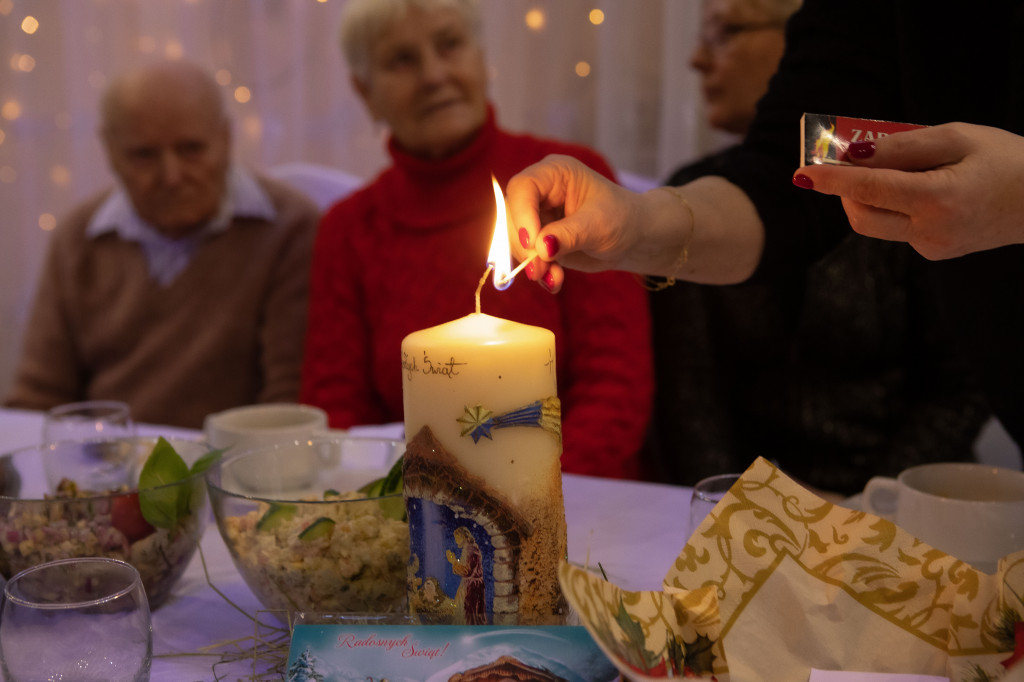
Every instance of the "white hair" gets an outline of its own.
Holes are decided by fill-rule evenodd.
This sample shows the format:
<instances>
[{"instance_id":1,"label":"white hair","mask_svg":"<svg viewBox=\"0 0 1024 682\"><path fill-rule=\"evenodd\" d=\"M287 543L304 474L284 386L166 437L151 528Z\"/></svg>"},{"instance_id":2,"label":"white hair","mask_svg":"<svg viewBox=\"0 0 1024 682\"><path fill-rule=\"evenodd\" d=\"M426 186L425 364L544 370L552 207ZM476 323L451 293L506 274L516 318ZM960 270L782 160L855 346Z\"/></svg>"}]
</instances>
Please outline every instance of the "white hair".
<instances>
[{"instance_id":1,"label":"white hair","mask_svg":"<svg viewBox=\"0 0 1024 682\"><path fill-rule=\"evenodd\" d=\"M343 12L340 33L340 41L343 54L351 72L358 79L365 82L369 80L372 50L375 42L386 29L412 8L431 10L442 8L453 8L462 15L477 41L482 44L482 23L477 0L349 0Z\"/></svg>"}]
</instances>

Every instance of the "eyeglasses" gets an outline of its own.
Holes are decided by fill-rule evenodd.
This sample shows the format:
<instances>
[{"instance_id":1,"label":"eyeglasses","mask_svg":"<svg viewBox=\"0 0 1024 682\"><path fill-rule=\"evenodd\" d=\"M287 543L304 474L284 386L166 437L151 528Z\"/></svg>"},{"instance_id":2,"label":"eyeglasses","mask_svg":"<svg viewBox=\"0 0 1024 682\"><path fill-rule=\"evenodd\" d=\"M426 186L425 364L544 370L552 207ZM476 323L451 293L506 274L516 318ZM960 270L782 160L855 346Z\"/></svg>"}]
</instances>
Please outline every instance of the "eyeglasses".
<instances>
[{"instance_id":1,"label":"eyeglasses","mask_svg":"<svg viewBox=\"0 0 1024 682\"><path fill-rule=\"evenodd\" d=\"M738 35L742 33L771 29L778 30L785 25L777 21L766 21L764 22L734 23L713 23L704 25L699 36L700 44L706 47L714 49L723 47L730 42Z\"/></svg>"}]
</instances>

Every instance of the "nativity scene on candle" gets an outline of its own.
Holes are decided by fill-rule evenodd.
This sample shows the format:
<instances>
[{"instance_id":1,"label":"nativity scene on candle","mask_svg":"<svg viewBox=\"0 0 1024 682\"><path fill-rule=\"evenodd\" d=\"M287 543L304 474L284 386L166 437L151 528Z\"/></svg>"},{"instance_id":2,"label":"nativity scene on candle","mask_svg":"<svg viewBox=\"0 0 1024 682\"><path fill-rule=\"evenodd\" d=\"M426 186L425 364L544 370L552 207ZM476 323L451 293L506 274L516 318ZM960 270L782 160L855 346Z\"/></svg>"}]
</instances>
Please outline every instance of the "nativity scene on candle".
<instances>
[{"instance_id":1,"label":"nativity scene on candle","mask_svg":"<svg viewBox=\"0 0 1024 682\"><path fill-rule=\"evenodd\" d=\"M409 609L436 622L447 619L458 624L556 624L563 621L567 609L558 583L558 564L566 554L566 535L561 480L561 425L555 366L555 336L550 330L497 318L481 312L477 288L476 311L454 321L412 333L402 343L403 394L407 447L403 467L404 492L410 527ZM481 286L493 268L495 288L507 288L513 278L504 200L494 181L497 215L494 238Z\"/></svg>"}]
</instances>

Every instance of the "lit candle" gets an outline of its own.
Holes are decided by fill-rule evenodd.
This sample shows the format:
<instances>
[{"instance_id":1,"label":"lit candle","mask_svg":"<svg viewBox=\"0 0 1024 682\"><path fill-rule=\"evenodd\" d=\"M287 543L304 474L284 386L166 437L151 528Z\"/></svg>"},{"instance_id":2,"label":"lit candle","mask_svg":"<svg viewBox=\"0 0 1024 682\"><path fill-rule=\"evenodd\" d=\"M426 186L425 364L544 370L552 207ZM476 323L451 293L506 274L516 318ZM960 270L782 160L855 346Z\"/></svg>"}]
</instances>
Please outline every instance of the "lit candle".
<instances>
[{"instance_id":1,"label":"lit candle","mask_svg":"<svg viewBox=\"0 0 1024 682\"><path fill-rule=\"evenodd\" d=\"M404 412L408 446L405 460L404 479L411 534L410 605L418 612L453 614L455 622L497 622L550 623L564 608L557 580L558 561L565 556L565 533L560 464L561 446L560 416L556 385L554 333L481 313L477 295L477 313L408 335L402 343ZM494 182L498 212L489 265L494 268L494 285L507 287L510 262L503 197Z\"/></svg>"}]
</instances>

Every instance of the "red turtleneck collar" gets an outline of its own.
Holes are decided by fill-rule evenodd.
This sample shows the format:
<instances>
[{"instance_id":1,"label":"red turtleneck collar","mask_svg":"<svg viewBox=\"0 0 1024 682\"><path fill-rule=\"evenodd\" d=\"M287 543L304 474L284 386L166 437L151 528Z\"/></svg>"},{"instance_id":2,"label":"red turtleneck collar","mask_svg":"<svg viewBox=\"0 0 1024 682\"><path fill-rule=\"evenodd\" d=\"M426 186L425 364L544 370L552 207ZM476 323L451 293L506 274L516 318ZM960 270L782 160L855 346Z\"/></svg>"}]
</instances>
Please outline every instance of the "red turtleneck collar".
<instances>
[{"instance_id":1,"label":"red turtleneck collar","mask_svg":"<svg viewBox=\"0 0 1024 682\"><path fill-rule=\"evenodd\" d=\"M388 220L405 228L422 229L459 222L494 213L494 201L490 175L497 170L489 167L499 136L493 105L489 105L486 119L476 136L468 146L452 156L439 160L416 157L401 149L392 137L387 147L394 164L384 171L375 187L378 197L376 203L385 213Z\"/></svg>"}]
</instances>

